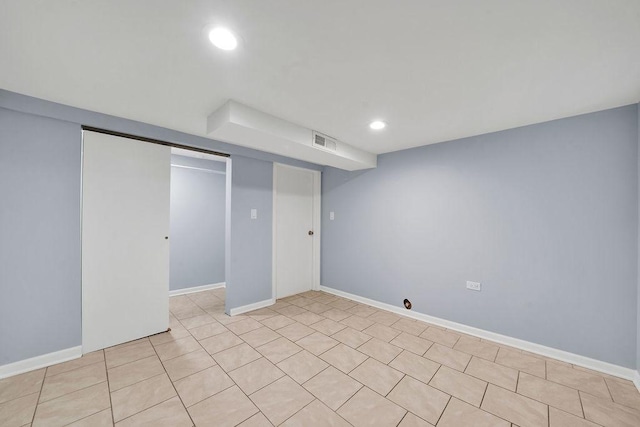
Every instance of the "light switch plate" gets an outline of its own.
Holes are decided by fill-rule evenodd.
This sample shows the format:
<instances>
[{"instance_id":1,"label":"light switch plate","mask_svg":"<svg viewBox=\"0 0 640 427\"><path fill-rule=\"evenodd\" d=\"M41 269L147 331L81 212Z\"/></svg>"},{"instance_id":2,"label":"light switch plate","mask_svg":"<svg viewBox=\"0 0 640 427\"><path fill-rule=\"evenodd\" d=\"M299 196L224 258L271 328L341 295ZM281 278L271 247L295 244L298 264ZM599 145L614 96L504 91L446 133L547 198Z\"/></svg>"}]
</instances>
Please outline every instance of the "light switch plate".
<instances>
[{"instance_id":1,"label":"light switch plate","mask_svg":"<svg viewBox=\"0 0 640 427\"><path fill-rule=\"evenodd\" d=\"M329 217L330 220L334 220L335 218L335 213L332 211L331 210Z\"/></svg>"},{"instance_id":2,"label":"light switch plate","mask_svg":"<svg viewBox=\"0 0 640 427\"><path fill-rule=\"evenodd\" d=\"M466 288L471 290L480 291L481 291L481 283L477 282L467 281L466 284Z\"/></svg>"},{"instance_id":3,"label":"light switch plate","mask_svg":"<svg viewBox=\"0 0 640 427\"><path fill-rule=\"evenodd\" d=\"M257 219L257 209L251 209L251 219Z\"/></svg>"}]
</instances>

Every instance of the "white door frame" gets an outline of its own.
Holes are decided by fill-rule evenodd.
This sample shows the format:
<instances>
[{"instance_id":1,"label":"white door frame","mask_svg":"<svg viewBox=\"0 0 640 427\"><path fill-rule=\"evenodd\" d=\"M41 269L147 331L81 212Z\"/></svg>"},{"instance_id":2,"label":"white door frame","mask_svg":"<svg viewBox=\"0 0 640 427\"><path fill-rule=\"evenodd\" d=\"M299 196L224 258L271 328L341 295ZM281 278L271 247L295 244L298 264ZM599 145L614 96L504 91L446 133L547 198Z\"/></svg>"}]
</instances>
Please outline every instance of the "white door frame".
<instances>
[{"instance_id":1,"label":"white door frame","mask_svg":"<svg viewBox=\"0 0 640 427\"><path fill-rule=\"evenodd\" d=\"M314 233L313 237L312 252L312 290L320 290L320 277L321 225L321 173L320 171L273 162L273 200L272 247L272 298L275 302L277 294L277 271L276 267L277 263L277 250L276 237L277 211L276 206L277 190L276 186L278 168L288 168L312 172L313 176L313 216L312 220Z\"/></svg>"}]
</instances>

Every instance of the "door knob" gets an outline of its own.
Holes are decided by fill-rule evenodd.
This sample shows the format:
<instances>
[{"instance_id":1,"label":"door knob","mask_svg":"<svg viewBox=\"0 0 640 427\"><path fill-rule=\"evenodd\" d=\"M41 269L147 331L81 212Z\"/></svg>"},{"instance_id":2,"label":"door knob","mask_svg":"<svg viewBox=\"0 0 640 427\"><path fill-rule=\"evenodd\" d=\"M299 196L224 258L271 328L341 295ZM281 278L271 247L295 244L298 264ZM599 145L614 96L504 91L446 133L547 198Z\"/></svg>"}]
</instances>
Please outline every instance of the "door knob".
<instances>
[{"instance_id":1,"label":"door knob","mask_svg":"<svg viewBox=\"0 0 640 427\"><path fill-rule=\"evenodd\" d=\"M314 232L310 230L308 233L308 235L313 236L314 234Z\"/></svg>"}]
</instances>

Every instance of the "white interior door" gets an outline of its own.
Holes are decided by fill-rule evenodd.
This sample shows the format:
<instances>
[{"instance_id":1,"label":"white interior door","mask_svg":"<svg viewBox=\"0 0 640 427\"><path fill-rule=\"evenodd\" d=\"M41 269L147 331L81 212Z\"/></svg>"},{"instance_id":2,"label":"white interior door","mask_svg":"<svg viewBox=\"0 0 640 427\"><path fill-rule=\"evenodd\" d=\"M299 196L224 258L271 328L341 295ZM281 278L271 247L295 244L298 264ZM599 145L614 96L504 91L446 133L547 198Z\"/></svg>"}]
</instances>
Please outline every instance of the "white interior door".
<instances>
[{"instance_id":1,"label":"white interior door","mask_svg":"<svg viewBox=\"0 0 640 427\"><path fill-rule=\"evenodd\" d=\"M274 241L275 245L274 258L274 283L276 299L310 290L315 287L314 282L319 281L319 217L319 172L315 171L278 164L274 164Z\"/></svg>"},{"instance_id":2,"label":"white interior door","mask_svg":"<svg viewBox=\"0 0 640 427\"><path fill-rule=\"evenodd\" d=\"M168 326L169 251L170 163L170 147L95 132L83 131L82 238L82 326L83 354L167 330Z\"/></svg>"}]
</instances>

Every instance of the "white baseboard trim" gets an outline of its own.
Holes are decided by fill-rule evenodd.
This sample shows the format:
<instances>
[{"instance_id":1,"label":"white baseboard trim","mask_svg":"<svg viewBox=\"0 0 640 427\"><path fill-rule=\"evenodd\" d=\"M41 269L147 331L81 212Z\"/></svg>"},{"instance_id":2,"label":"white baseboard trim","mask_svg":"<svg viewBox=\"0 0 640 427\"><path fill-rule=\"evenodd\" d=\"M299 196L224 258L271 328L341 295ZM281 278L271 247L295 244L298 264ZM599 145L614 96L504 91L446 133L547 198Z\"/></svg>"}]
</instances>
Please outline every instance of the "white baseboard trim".
<instances>
[{"instance_id":1,"label":"white baseboard trim","mask_svg":"<svg viewBox=\"0 0 640 427\"><path fill-rule=\"evenodd\" d=\"M193 287L174 290L169 290L169 297L188 294L209 290L227 287L225 282L221 282L219 283L199 286Z\"/></svg>"},{"instance_id":2,"label":"white baseboard trim","mask_svg":"<svg viewBox=\"0 0 640 427\"><path fill-rule=\"evenodd\" d=\"M247 305L234 308L230 309L229 315L233 316L241 314L262 308L270 306L276 303L275 297L270 299L261 301Z\"/></svg>"},{"instance_id":3,"label":"white baseboard trim","mask_svg":"<svg viewBox=\"0 0 640 427\"><path fill-rule=\"evenodd\" d=\"M421 313L407 310L402 307L398 307L321 285L320 290L332 294L346 298L403 316L422 321L453 330L530 352L611 375L633 381L640 391L640 376L636 370L553 348L523 340L484 330Z\"/></svg>"},{"instance_id":4,"label":"white baseboard trim","mask_svg":"<svg viewBox=\"0 0 640 427\"><path fill-rule=\"evenodd\" d=\"M0 379L6 378L12 376L49 366L78 358L82 356L82 347L80 346L70 348L46 354L0 366Z\"/></svg>"}]
</instances>

